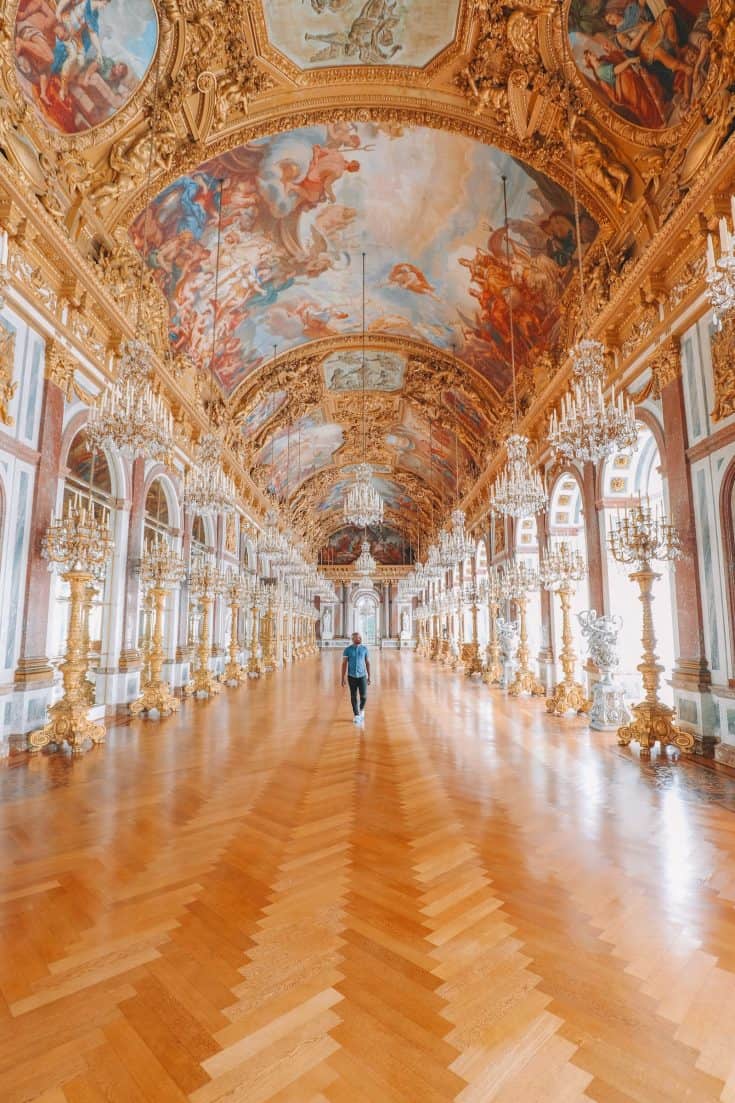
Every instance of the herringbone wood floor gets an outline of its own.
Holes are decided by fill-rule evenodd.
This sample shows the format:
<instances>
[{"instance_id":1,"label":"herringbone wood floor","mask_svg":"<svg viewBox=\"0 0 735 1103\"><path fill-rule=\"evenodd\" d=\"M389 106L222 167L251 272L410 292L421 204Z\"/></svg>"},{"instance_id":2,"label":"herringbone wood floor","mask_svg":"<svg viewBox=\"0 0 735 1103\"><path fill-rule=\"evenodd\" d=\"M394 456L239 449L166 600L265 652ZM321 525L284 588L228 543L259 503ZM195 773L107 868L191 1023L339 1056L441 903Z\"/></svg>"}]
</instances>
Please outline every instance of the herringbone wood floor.
<instances>
[{"instance_id":1,"label":"herringbone wood floor","mask_svg":"<svg viewBox=\"0 0 735 1103\"><path fill-rule=\"evenodd\" d=\"M645 764L579 723L546 720L541 702L512 702L405 653L375 658L376 678L364 734L353 728L333 657L315 659L208 703L188 702L175 719L127 724L112 731L107 746L78 761L56 756L16 760L0 774L0 1100L4 1103L184 1103L478 1103L735 1101L735 782L727 772L696 764Z\"/></svg>"}]
</instances>

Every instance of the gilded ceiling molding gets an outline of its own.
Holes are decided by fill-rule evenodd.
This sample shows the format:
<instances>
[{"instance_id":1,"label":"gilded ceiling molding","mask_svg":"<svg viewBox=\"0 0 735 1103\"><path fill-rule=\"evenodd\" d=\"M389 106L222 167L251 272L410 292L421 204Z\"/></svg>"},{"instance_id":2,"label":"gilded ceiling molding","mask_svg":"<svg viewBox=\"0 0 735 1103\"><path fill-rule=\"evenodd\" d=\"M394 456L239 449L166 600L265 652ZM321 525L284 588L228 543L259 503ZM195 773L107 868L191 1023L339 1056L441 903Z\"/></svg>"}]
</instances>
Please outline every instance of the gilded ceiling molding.
<instances>
[{"instance_id":1,"label":"gilded ceiling molding","mask_svg":"<svg viewBox=\"0 0 735 1103\"><path fill-rule=\"evenodd\" d=\"M715 333L712 343L712 357L715 399L715 404L711 415L714 421L719 421L735 413L735 317L730 313L725 317L719 330Z\"/></svg>"}]
</instances>

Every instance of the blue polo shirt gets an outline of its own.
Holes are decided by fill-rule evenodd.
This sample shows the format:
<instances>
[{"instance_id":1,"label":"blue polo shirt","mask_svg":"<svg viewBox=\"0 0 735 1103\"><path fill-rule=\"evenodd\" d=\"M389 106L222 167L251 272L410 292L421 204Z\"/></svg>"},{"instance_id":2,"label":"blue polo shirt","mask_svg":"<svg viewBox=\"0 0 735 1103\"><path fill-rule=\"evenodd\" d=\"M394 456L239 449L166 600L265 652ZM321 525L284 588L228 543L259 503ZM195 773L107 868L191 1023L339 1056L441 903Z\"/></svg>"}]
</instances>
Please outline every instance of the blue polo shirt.
<instances>
[{"instance_id":1,"label":"blue polo shirt","mask_svg":"<svg viewBox=\"0 0 735 1103\"><path fill-rule=\"evenodd\" d=\"M362 644L357 645L351 644L344 651L342 656L348 660L348 675L351 677L363 677L367 676L366 660L368 657L368 650L366 646Z\"/></svg>"}]
</instances>

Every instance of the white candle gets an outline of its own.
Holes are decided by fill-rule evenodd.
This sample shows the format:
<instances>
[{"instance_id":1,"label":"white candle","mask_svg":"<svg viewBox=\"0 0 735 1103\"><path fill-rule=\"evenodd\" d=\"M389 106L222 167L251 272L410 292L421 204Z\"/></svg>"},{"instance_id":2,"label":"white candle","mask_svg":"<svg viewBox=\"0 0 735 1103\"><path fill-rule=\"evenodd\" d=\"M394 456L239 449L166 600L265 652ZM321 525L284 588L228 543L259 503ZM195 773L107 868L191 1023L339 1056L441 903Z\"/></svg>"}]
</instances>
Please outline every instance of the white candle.
<instances>
[{"instance_id":1,"label":"white candle","mask_svg":"<svg viewBox=\"0 0 735 1103\"><path fill-rule=\"evenodd\" d=\"M708 270L710 271L714 270L716 264L713 240L711 234L708 234L707 253L707 262Z\"/></svg>"},{"instance_id":2,"label":"white candle","mask_svg":"<svg viewBox=\"0 0 735 1103\"><path fill-rule=\"evenodd\" d=\"M726 219L722 216L719 221L719 229L721 252L724 255L730 253L730 237L727 225Z\"/></svg>"}]
</instances>

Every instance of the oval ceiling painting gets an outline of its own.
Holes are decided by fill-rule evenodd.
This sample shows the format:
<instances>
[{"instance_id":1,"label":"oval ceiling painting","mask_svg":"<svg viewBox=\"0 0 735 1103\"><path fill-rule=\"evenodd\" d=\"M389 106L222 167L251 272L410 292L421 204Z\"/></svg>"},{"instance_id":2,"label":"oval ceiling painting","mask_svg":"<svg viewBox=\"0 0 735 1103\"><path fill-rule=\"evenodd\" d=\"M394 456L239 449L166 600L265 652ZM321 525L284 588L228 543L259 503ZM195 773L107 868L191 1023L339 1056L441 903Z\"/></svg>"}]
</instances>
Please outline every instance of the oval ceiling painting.
<instances>
[{"instance_id":1,"label":"oval ceiling painting","mask_svg":"<svg viewBox=\"0 0 735 1103\"><path fill-rule=\"evenodd\" d=\"M15 21L14 48L16 73L23 93L48 126L62 133L75 134L94 128L110 118L125 105L141 84L154 57L158 39L158 19L152 0L20 0Z\"/></svg>"},{"instance_id":2,"label":"oval ceiling painting","mask_svg":"<svg viewBox=\"0 0 735 1103\"><path fill-rule=\"evenodd\" d=\"M592 91L622 118L641 127L656 130L676 125L699 95L707 74L711 36L708 27L710 14L706 0L590 0L572 0L569 16L570 39L576 64Z\"/></svg>"}]
</instances>

